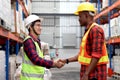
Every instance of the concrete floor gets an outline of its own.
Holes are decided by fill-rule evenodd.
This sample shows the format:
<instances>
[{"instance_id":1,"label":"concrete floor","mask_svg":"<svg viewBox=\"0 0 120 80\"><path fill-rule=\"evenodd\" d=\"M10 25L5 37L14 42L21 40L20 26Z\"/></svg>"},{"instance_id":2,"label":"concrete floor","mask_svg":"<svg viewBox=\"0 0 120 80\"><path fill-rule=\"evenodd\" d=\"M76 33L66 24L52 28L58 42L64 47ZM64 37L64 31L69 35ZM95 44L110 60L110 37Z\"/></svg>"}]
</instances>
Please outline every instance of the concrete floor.
<instances>
[{"instance_id":1,"label":"concrete floor","mask_svg":"<svg viewBox=\"0 0 120 80\"><path fill-rule=\"evenodd\" d=\"M54 68L50 69L52 74L52 76L51 80L80 80L79 74L80 70L80 64L77 62L73 62L75 63L70 63L65 65L65 66L60 69ZM63 59L66 58L74 56L77 54L78 54L79 50L80 49L59 49L59 58ZM108 80L113 80L115 79L108 78ZM50 52L54 52L53 48L51 51L50 49Z\"/></svg>"},{"instance_id":2,"label":"concrete floor","mask_svg":"<svg viewBox=\"0 0 120 80\"><path fill-rule=\"evenodd\" d=\"M71 63L67 64L63 67L59 69L53 68L51 69L52 75L52 79L50 80L80 80L79 74L80 70L80 66L78 62L73 62L75 63ZM59 58L62 59L68 58L74 56L78 53L79 49L59 49ZM54 50L51 50L52 53Z\"/></svg>"},{"instance_id":3,"label":"concrete floor","mask_svg":"<svg viewBox=\"0 0 120 80\"><path fill-rule=\"evenodd\" d=\"M69 68L67 67L65 68L66 67L59 69L51 69L52 75L52 79L50 80L80 80L79 73L79 69L77 68Z\"/></svg>"}]
</instances>

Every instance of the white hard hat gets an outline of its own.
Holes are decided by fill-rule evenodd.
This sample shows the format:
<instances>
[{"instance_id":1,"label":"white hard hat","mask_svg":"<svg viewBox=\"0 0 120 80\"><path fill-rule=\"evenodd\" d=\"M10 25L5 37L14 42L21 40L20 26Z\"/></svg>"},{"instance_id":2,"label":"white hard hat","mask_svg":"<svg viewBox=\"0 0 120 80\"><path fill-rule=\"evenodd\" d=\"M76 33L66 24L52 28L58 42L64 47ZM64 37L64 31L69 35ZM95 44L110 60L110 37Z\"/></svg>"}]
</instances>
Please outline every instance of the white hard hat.
<instances>
[{"instance_id":1,"label":"white hard hat","mask_svg":"<svg viewBox=\"0 0 120 80\"><path fill-rule=\"evenodd\" d=\"M43 21L42 20L44 19L40 18L38 17L40 16L34 15L29 15L25 20L25 27L29 29L31 23L37 20Z\"/></svg>"}]
</instances>

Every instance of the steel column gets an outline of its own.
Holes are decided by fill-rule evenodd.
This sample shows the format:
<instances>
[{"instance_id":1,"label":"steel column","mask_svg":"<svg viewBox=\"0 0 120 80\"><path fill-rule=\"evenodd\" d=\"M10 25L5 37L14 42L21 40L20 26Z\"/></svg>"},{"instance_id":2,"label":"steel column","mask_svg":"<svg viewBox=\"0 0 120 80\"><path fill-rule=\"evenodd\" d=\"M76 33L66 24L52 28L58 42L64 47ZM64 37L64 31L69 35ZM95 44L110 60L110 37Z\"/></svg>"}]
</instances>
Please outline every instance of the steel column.
<instances>
[{"instance_id":1,"label":"steel column","mask_svg":"<svg viewBox=\"0 0 120 80\"><path fill-rule=\"evenodd\" d=\"M6 80L9 80L9 47L10 49L9 44L9 39L7 39L6 42L6 48L5 46L6 54Z\"/></svg>"},{"instance_id":2,"label":"steel column","mask_svg":"<svg viewBox=\"0 0 120 80\"><path fill-rule=\"evenodd\" d=\"M111 52L112 48L112 46L109 42L108 44L108 48L109 52L108 50L109 54L110 66L111 70L112 68L111 58L112 56L112 50ZM109 28L108 26L109 30L108 28L109 32L109 40L111 37L111 29L110 25L111 27L110 23L110 19L111 13L109 11L108 16ZM111 0L109 0L109 6L111 6Z\"/></svg>"},{"instance_id":3,"label":"steel column","mask_svg":"<svg viewBox=\"0 0 120 80\"><path fill-rule=\"evenodd\" d=\"M19 43L17 41L16 46L16 52L15 50L16 54L17 55L18 55L19 49Z\"/></svg>"},{"instance_id":4,"label":"steel column","mask_svg":"<svg viewBox=\"0 0 120 80\"><path fill-rule=\"evenodd\" d=\"M98 2L97 6L98 4L98 13L100 13L100 10L101 6L100 8L101 4L100 0L97 0ZM99 17L97 22L98 22L99 25L100 23L100 19Z\"/></svg>"}]
</instances>

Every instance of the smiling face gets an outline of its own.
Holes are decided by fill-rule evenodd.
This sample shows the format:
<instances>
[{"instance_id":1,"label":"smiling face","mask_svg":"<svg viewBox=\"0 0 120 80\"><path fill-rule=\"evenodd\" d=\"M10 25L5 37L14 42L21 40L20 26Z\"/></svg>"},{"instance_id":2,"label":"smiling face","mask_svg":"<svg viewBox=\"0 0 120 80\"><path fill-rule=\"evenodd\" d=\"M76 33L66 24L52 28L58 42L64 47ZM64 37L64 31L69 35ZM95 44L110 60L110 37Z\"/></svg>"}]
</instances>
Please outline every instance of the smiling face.
<instances>
[{"instance_id":1,"label":"smiling face","mask_svg":"<svg viewBox=\"0 0 120 80\"><path fill-rule=\"evenodd\" d=\"M40 35L41 34L42 26L41 27L41 22L42 21L39 20L35 21L31 24L29 32L35 35L36 36Z\"/></svg>"},{"instance_id":2,"label":"smiling face","mask_svg":"<svg viewBox=\"0 0 120 80\"><path fill-rule=\"evenodd\" d=\"M35 22L34 27L33 27L35 32L38 34L36 35L40 35L41 33L42 28L41 23L42 22L39 21Z\"/></svg>"}]
</instances>

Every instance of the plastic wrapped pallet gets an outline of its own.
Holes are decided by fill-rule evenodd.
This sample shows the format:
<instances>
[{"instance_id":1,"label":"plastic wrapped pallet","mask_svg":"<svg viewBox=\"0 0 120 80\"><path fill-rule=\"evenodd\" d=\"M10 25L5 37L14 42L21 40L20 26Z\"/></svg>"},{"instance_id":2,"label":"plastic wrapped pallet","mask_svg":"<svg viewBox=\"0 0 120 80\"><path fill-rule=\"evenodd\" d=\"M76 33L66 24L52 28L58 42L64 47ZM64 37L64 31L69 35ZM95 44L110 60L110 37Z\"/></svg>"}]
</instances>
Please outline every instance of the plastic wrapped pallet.
<instances>
[{"instance_id":1,"label":"plastic wrapped pallet","mask_svg":"<svg viewBox=\"0 0 120 80\"><path fill-rule=\"evenodd\" d=\"M14 79L16 80L20 80L20 78L22 67L22 63L16 70L14 75Z\"/></svg>"},{"instance_id":2,"label":"plastic wrapped pallet","mask_svg":"<svg viewBox=\"0 0 120 80\"><path fill-rule=\"evenodd\" d=\"M118 33L119 29L117 24L115 27L114 25L114 36L118 36Z\"/></svg>"},{"instance_id":3,"label":"plastic wrapped pallet","mask_svg":"<svg viewBox=\"0 0 120 80\"><path fill-rule=\"evenodd\" d=\"M109 37L109 24L105 24L105 36L107 40Z\"/></svg>"},{"instance_id":4,"label":"plastic wrapped pallet","mask_svg":"<svg viewBox=\"0 0 120 80\"><path fill-rule=\"evenodd\" d=\"M10 28L11 26L11 0L2 0L2 7L3 5L2 10L3 14L3 18L6 24L5 27L6 28L9 30L12 28Z\"/></svg>"},{"instance_id":5,"label":"plastic wrapped pallet","mask_svg":"<svg viewBox=\"0 0 120 80\"><path fill-rule=\"evenodd\" d=\"M114 17L113 19L110 20L110 23L111 27L115 26L116 22Z\"/></svg>"},{"instance_id":6,"label":"plastic wrapped pallet","mask_svg":"<svg viewBox=\"0 0 120 80\"><path fill-rule=\"evenodd\" d=\"M43 68L45 69L44 80L51 80L52 74L50 70L51 69ZM44 58L44 59L49 60L51 60L49 55L45 55Z\"/></svg>"},{"instance_id":7,"label":"plastic wrapped pallet","mask_svg":"<svg viewBox=\"0 0 120 80\"><path fill-rule=\"evenodd\" d=\"M119 22L118 24L119 20L117 16L115 19L115 28L116 26L115 31L115 36L119 36L119 30L120 32L119 27Z\"/></svg>"},{"instance_id":8,"label":"plastic wrapped pallet","mask_svg":"<svg viewBox=\"0 0 120 80\"><path fill-rule=\"evenodd\" d=\"M51 80L52 74L50 70L50 69L45 68L44 80Z\"/></svg>"},{"instance_id":9,"label":"plastic wrapped pallet","mask_svg":"<svg viewBox=\"0 0 120 80\"><path fill-rule=\"evenodd\" d=\"M19 17L20 15L18 11L16 11L16 19L17 27L16 25L17 31L15 32L20 33L20 21Z\"/></svg>"},{"instance_id":10,"label":"plastic wrapped pallet","mask_svg":"<svg viewBox=\"0 0 120 80\"><path fill-rule=\"evenodd\" d=\"M2 10L2 0L0 0L0 18L2 18L2 13L3 15Z\"/></svg>"},{"instance_id":11,"label":"plastic wrapped pallet","mask_svg":"<svg viewBox=\"0 0 120 80\"><path fill-rule=\"evenodd\" d=\"M108 6L108 0L103 0L102 4L102 8L104 8Z\"/></svg>"},{"instance_id":12,"label":"plastic wrapped pallet","mask_svg":"<svg viewBox=\"0 0 120 80\"><path fill-rule=\"evenodd\" d=\"M17 68L14 75L15 80L20 80L21 71L22 67L22 61L23 51L23 47L21 47L19 52L16 58L16 66Z\"/></svg>"},{"instance_id":13,"label":"plastic wrapped pallet","mask_svg":"<svg viewBox=\"0 0 120 80\"><path fill-rule=\"evenodd\" d=\"M24 52L23 51L23 47L21 47L19 52L17 56L16 57L16 64L22 64L22 57Z\"/></svg>"},{"instance_id":14,"label":"plastic wrapped pallet","mask_svg":"<svg viewBox=\"0 0 120 80\"><path fill-rule=\"evenodd\" d=\"M25 32L24 19L23 11L21 5L19 5L19 10L20 18L19 16L20 24L20 30L24 32Z\"/></svg>"},{"instance_id":15,"label":"plastic wrapped pallet","mask_svg":"<svg viewBox=\"0 0 120 80\"><path fill-rule=\"evenodd\" d=\"M116 22L115 18L114 18L110 20L110 24L111 32L111 37L114 37L115 35L115 30L116 26L115 28Z\"/></svg>"},{"instance_id":16,"label":"plastic wrapped pallet","mask_svg":"<svg viewBox=\"0 0 120 80\"><path fill-rule=\"evenodd\" d=\"M108 24L103 24L105 25L101 25L104 31L105 37L105 39L108 39L109 35L109 28Z\"/></svg>"},{"instance_id":17,"label":"plastic wrapped pallet","mask_svg":"<svg viewBox=\"0 0 120 80\"><path fill-rule=\"evenodd\" d=\"M119 63L120 59L120 56L114 56L113 59L113 63L114 67L113 65L114 69L114 73L115 72L120 74L120 67L119 69L120 65L120 61Z\"/></svg>"},{"instance_id":18,"label":"plastic wrapped pallet","mask_svg":"<svg viewBox=\"0 0 120 80\"><path fill-rule=\"evenodd\" d=\"M28 13L31 14L32 12L31 10L32 6L32 2L29 0L28 1L28 6L27 4L28 8Z\"/></svg>"},{"instance_id":19,"label":"plastic wrapped pallet","mask_svg":"<svg viewBox=\"0 0 120 80\"><path fill-rule=\"evenodd\" d=\"M0 80L5 80L5 72L6 74L5 69L5 51L0 51Z\"/></svg>"},{"instance_id":20,"label":"plastic wrapped pallet","mask_svg":"<svg viewBox=\"0 0 120 80\"><path fill-rule=\"evenodd\" d=\"M12 20L11 25L11 32L15 32L15 9L14 8L15 4L12 5L11 14L11 22Z\"/></svg>"},{"instance_id":21,"label":"plastic wrapped pallet","mask_svg":"<svg viewBox=\"0 0 120 80\"><path fill-rule=\"evenodd\" d=\"M118 35L119 33L119 29L118 18L115 18L110 20L111 30L111 37L119 36Z\"/></svg>"},{"instance_id":22,"label":"plastic wrapped pallet","mask_svg":"<svg viewBox=\"0 0 120 80\"><path fill-rule=\"evenodd\" d=\"M120 16L118 16L118 26L119 30L118 28L119 32L118 30L118 36L120 36Z\"/></svg>"},{"instance_id":23,"label":"plastic wrapped pallet","mask_svg":"<svg viewBox=\"0 0 120 80\"><path fill-rule=\"evenodd\" d=\"M16 55L11 55L9 58L9 80L14 80L14 76L16 69L16 64L15 59L16 61Z\"/></svg>"},{"instance_id":24,"label":"plastic wrapped pallet","mask_svg":"<svg viewBox=\"0 0 120 80\"><path fill-rule=\"evenodd\" d=\"M19 25L20 29L21 30L23 31L24 30L23 19L23 13L21 5L19 5L19 11L18 9L19 17L19 21L20 27Z\"/></svg>"}]
</instances>

